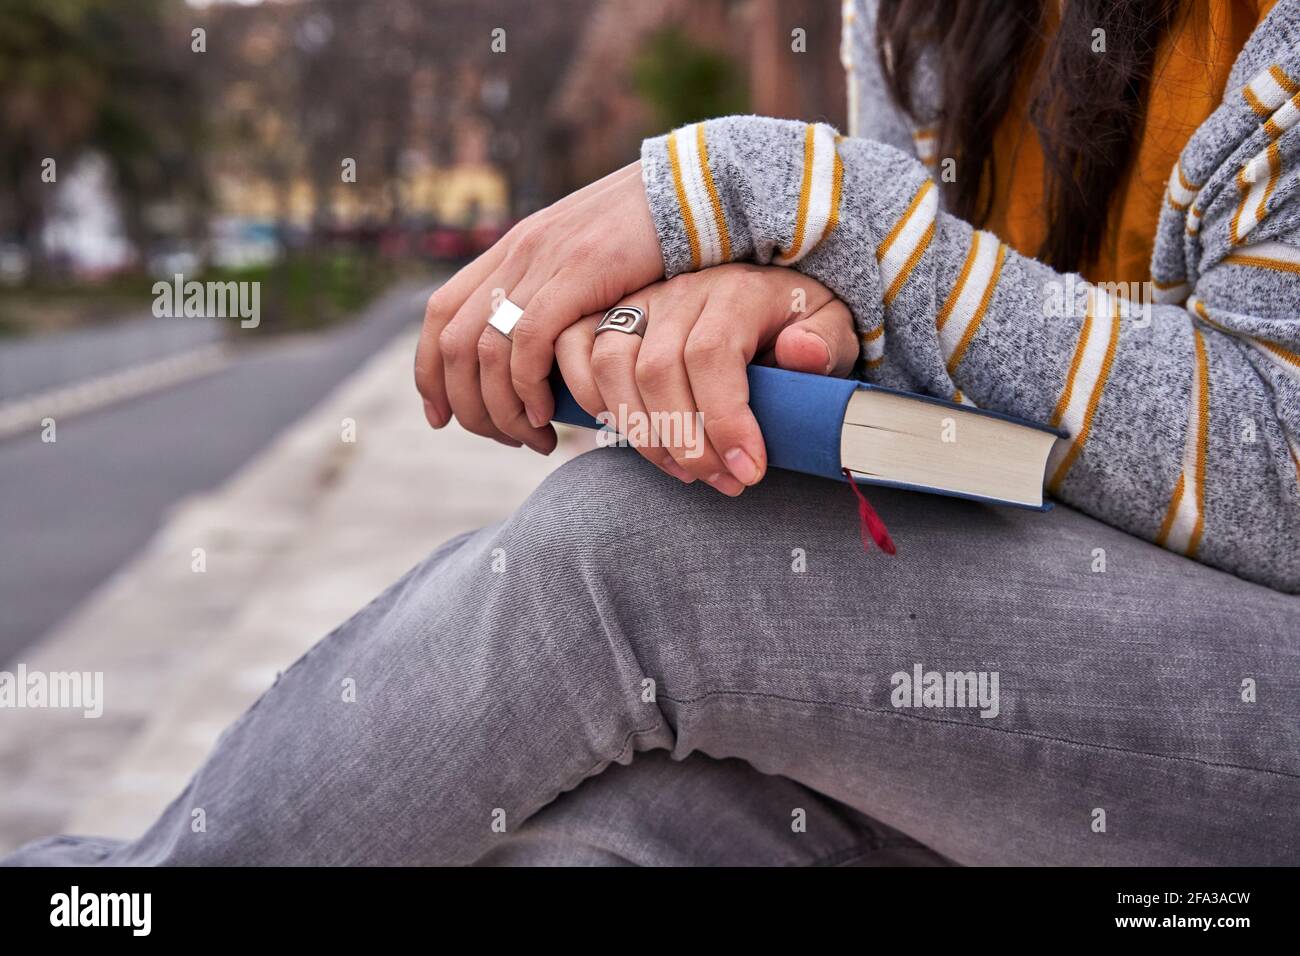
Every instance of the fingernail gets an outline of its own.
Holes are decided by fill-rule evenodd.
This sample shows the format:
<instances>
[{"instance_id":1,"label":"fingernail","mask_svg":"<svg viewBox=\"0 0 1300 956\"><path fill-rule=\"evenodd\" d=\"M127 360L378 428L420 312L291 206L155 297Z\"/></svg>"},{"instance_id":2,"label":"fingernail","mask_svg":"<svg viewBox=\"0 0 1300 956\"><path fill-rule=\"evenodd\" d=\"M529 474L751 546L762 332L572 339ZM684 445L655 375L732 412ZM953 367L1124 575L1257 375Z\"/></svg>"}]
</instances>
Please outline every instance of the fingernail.
<instances>
[{"instance_id":1,"label":"fingernail","mask_svg":"<svg viewBox=\"0 0 1300 956\"><path fill-rule=\"evenodd\" d=\"M744 485L749 485L758 480L758 469L752 458L742 449L737 447L725 452L724 459L732 475Z\"/></svg>"},{"instance_id":2,"label":"fingernail","mask_svg":"<svg viewBox=\"0 0 1300 956\"><path fill-rule=\"evenodd\" d=\"M546 418L542 416L534 409L530 406L525 405L526 415L531 425L536 428L542 428L549 422Z\"/></svg>"},{"instance_id":3,"label":"fingernail","mask_svg":"<svg viewBox=\"0 0 1300 956\"><path fill-rule=\"evenodd\" d=\"M425 409L426 417L432 427L437 428L441 428L447 424L447 416L442 413L432 402L425 400L423 404Z\"/></svg>"},{"instance_id":4,"label":"fingernail","mask_svg":"<svg viewBox=\"0 0 1300 956\"><path fill-rule=\"evenodd\" d=\"M684 483L689 484L695 481L695 477L684 469L670 456L666 456L661 465L666 472Z\"/></svg>"},{"instance_id":5,"label":"fingernail","mask_svg":"<svg viewBox=\"0 0 1300 956\"><path fill-rule=\"evenodd\" d=\"M807 330L805 333L818 341L821 345L826 355L826 360L823 374L829 374L832 368L833 362L831 351L829 346L823 338L815 333Z\"/></svg>"},{"instance_id":6,"label":"fingernail","mask_svg":"<svg viewBox=\"0 0 1300 956\"><path fill-rule=\"evenodd\" d=\"M729 474L718 472L706 479L709 485L725 495L735 496L741 493L745 487Z\"/></svg>"}]
</instances>

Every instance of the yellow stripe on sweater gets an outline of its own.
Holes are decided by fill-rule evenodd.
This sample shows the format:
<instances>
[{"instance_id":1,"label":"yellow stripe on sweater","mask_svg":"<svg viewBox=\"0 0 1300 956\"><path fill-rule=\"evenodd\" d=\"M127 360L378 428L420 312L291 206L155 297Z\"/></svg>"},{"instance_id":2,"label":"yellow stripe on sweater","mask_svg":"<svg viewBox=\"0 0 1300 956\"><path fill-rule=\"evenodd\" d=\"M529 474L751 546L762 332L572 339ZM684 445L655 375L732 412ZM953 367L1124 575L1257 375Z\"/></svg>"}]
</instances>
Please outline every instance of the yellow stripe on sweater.
<instances>
[{"instance_id":1,"label":"yellow stripe on sweater","mask_svg":"<svg viewBox=\"0 0 1300 956\"><path fill-rule=\"evenodd\" d=\"M1081 425L1068 451L1060 462L1049 482L1049 490L1055 494L1080 454L1089 436L1093 419L1109 378L1117 348L1121 324L1119 320L1119 303L1117 299L1110 303L1112 309L1109 338L1104 356L1083 415ZM1081 333L1080 341L1071 370L1071 383L1081 361L1085 344L1084 337ZM1064 406L1060 412L1064 415ZM1055 425L1061 422L1058 418Z\"/></svg>"},{"instance_id":2,"label":"yellow stripe on sweater","mask_svg":"<svg viewBox=\"0 0 1300 956\"><path fill-rule=\"evenodd\" d=\"M843 177L843 163L838 151L838 143L844 138L838 135L835 140L837 147L833 162L833 174L830 210L827 223L819 242L829 236L838 225L838 214L841 200Z\"/></svg>"},{"instance_id":3,"label":"yellow stripe on sweater","mask_svg":"<svg viewBox=\"0 0 1300 956\"><path fill-rule=\"evenodd\" d=\"M1278 271L1300 274L1300 263L1295 263L1282 260L1242 253L1231 253L1222 260L1225 264L1262 268Z\"/></svg>"},{"instance_id":4,"label":"yellow stripe on sweater","mask_svg":"<svg viewBox=\"0 0 1300 956\"><path fill-rule=\"evenodd\" d=\"M1284 362L1300 371L1300 354L1295 353L1272 341L1258 337L1250 336L1250 340Z\"/></svg>"},{"instance_id":5,"label":"yellow stripe on sweater","mask_svg":"<svg viewBox=\"0 0 1300 956\"><path fill-rule=\"evenodd\" d=\"M1261 222L1266 218L1267 212L1266 208L1268 200L1271 196L1276 186L1281 168L1280 147L1277 142L1271 142L1267 149L1269 168L1269 178L1262 197L1260 199L1256 212L1256 222Z\"/></svg>"},{"instance_id":6,"label":"yellow stripe on sweater","mask_svg":"<svg viewBox=\"0 0 1300 956\"><path fill-rule=\"evenodd\" d=\"M969 278L971 271L979 250L980 232L972 232L972 240L957 279L950 291L937 317L936 324L937 330L942 330L950 317L955 306Z\"/></svg>"},{"instance_id":7,"label":"yellow stripe on sweater","mask_svg":"<svg viewBox=\"0 0 1300 956\"><path fill-rule=\"evenodd\" d=\"M1008 247L1000 243L991 278L985 288L979 304L971 320L949 359L946 367L950 377L954 374L979 328L991 302L999 282Z\"/></svg>"},{"instance_id":8,"label":"yellow stripe on sweater","mask_svg":"<svg viewBox=\"0 0 1300 956\"><path fill-rule=\"evenodd\" d=\"M1279 65L1275 64L1269 67L1269 73L1287 95L1294 95L1300 91L1300 84L1291 79Z\"/></svg>"},{"instance_id":9,"label":"yellow stripe on sweater","mask_svg":"<svg viewBox=\"0 0 1300 956\"><path fill-rule=\"evenodd\" d=\"M1249 232L1267 217L1266 204L1276 184L1281 167L1279 143L1275 141L1270 143L1263 153L1258 154L1240 168L1236 174L1235 180L1240 196L1238 205L1230 222L1230 239L1233 246L1242 243ZM1251 196L1257 196L1256 203L1251 203ZM1266 175L1261 184L1261 178Z\"/></svg>"},{"instance_id":10,"label":"yellow stripe on sweater","mask_svg":"<svg viewBox=\"0 0 1300 956\"><path fill-rule=\"evenodd\" d=\"M1189 557L1195 557L1202 539L1205 525L1205 496L1209 435L1209 381L1208 358L1204 337L1194 325L1192 329L1195 353L1194 388L1188 413L1188 422L1183 464L1163 520L1155 540L1157 544L1181 551ZM1185 541L1171 540L1181 514L1184 518L1182 525ZM1190 484L1190 499L1187 491Z\"/></svg>"},{"instance_id":11,"label":"yellow stripe on sweater","mask_svg":"<svg viewBox=\"0 0 1300 956\"><path fill-rule=\"evenodd\" d=\"M1089 306L1084 318L1077 341L1076 346L1067 375L1064 387L1049 422L1053 428L1059 428L1065 412L1069 405L1084 353L1086 349L1091 330L1093 320L1092 311L1092 302L1090 297Z\"/></svg>"},{"instance_id":12,"label":"yellow stripe on sweater","mask_svg":"<svg viewBox=\"0 0 1300 956\"><path fill-rule=\"evenodd\" d=\"M1162 523L1155 539L1155 543L1161 547L1165 546L1183 497L1186 478L1181 468L1176 482Z\"/></svg>"},{"instance_id":13,"label":"yellow stripe on sweater","mask_svg":"<svg viewBox=\"0 0 1300 956\"><path fill-rule=\"evenodd\" d=\"M720 242L722 262L731 262L731 246L725 214L721 202L720 197L710 170L704 123L697 123L696 127L697 147L701 174L708 194Z\"/></svg>"},{"instance_id":14,"label":"yellow stripe on sweater","mask_svg":"<svg viewBox=\"0 0 1300 956\"><path fill-rule=\"evenodd\" d=\"M904 213L894 224L876 250L876 257L878 261L883 259L894 243L933 185L933 181L927 179L921 186L913 197Z\"/></svg>"},{"instance_id":15,"label":"yellow stripe on sweater","mask_svg":"<svg viewBox=\"0 0 1300 956\"><path fill-rule=\"evenodd\" d=\"M1244 342L1259 352L1278 361L1289 374L1300 374L1300 355L1273 341L1225 326L1211 317L1204 302L1196 296L1188 298L1187 307L1193 310L1201 321L1218 331Z\"/></svg>"},{"instance_id":16,"label":"yellow stripe on sweater","mask_svg":"<svg viewBox=\"0 0 1300 956\"><path fill-rule=\"evenodd\" d=\"M1264 125L1266 133L1270 139L1276 139L1293 126L1300 121L1300 93L1293 96L1271 115Z\"/></svg>"},{"instance_id":17,"label":"yellow stripe on sweater","mask_svg":"<svg viewBox=\"0 0 1300 956\"><path fill-rule=\"evenodd\" d=\"M786 257L793 256L801 249L806 226L813 179L815 151L815 127L811 124L807 124L805 131L803 170L800 195L798 203L794 235L789 249L779 254Z\"/></svg>"},{"instance_id":18,"label":"yellow stripe on sweater","mask_svg":"<svg viewBox=\"0 0 1300 956\"><path fill-rule=\"evenodd\" d=\"M886 291L883 298L884 305L888 307L905 284L932 241L936 226L932 219L917 245L905 261L902 267Z\"/></svg>"},{"instance_id":19,"label":"yellow stripe on sweater","mask_svg":"<svg viewBox=\"0 0 1300 956\"><path fill-rule=\"evenodd\" d=\"M1197 519L1187 551L1187 556L1194 558L1199 547L1204 527L1204 515L1206 462L1208 455L1208 414L1209 392L1208 361L1203 337L1199 331L1194 329L1197 358L1197 372L1199 383L1199 440L1197 450L1195 480Z\"/></svg>"},{"instance_id":20,"label":"yellow stripe on sweater","mask_svg":"<svg viewBox=\"0 0 1300 956\"><path fill-rule=\"evenodd\" d=\"M675 191L687 236L691 254L692 270L699 270L701 263L699 238L683 183L682 172L677 153L677 134L675 130L667 136L667 149Z\"/></svg>"},{"instance_id":21,"label":"yellow stripe on sweater","mask_svg":"<svg viewBox=\"0 0 1300 956\"><path fill-rule=\"evenodd\" d=\"M1271 112L1270 108L1259 99L1249 86L1243 89L1243 97L1252 110L1258 115L1262 117L1268 117Z\"/></svg>"}]
</instances>

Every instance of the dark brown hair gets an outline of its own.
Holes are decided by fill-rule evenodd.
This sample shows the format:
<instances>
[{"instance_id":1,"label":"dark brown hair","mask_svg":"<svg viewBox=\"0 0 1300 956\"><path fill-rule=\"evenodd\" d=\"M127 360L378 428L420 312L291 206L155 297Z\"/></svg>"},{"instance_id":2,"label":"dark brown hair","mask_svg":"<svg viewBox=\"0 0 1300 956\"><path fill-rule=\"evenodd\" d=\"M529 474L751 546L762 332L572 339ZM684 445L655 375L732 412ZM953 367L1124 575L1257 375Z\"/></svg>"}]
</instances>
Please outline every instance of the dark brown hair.
<instances>
[{"instance_id":1,"label":"dark brown hair","mask_svg":"<svg viewBox=\"0 0 1300 956\"><path fill-rule=\"evenodd\" d=\"M957 170L978 170L978 175L961 175L944 186L951 210L978 225L988 219L998 173L993 160L994 134L1011 104L1021 71L1034 70L1029 113L1045 157L1047 232L1038 257L1060 269L1075 270L1098 255L1105 234L1109 209L1134 157L1157 47L1178 14L1180 0L1066 0L1060 23L1050 42L1045 42L1045 3L1026 0L879 0L876 43L889 92L901 108L914 116L910 82L923 49L934 47L940 90L937 156L956 159ZM1093 52L1098 40L1104 43L1104 52Z\"/></svg>"}]
</instances>

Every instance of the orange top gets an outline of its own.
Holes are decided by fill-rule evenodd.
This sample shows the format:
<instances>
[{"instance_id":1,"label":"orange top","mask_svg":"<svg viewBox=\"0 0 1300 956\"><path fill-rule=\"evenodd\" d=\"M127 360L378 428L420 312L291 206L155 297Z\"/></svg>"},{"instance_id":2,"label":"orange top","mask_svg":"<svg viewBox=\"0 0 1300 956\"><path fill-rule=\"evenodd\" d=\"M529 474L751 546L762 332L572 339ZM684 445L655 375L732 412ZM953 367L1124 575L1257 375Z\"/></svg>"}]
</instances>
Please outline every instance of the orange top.
<instances>
[{"instance_id":1,"label":"orange top","mask_svg":"<svg viewBox=\"0 0 1300 956\"><path fill-rule=\"evenodd\" d=\"M1096 259L1081 270L1088 280L1100 282L1134 282L1148 280L1156 226L1165 184L1176 160L1195 129L1206 120L1221 101L1233 62L1250 35L1277 0L1190 0L1159 48L1134 163L1112 199L1106 237ZM1032 63L1023 71L1009 109L994 137L993 152L997 175L991 213L984 226L1022 254L1036 256L1045 236L1044 158L1034 129L1027 115L1036 64ZM1049 14L1049 30L1055 30L1056 17Z\"/></svg>"}]
</instances>

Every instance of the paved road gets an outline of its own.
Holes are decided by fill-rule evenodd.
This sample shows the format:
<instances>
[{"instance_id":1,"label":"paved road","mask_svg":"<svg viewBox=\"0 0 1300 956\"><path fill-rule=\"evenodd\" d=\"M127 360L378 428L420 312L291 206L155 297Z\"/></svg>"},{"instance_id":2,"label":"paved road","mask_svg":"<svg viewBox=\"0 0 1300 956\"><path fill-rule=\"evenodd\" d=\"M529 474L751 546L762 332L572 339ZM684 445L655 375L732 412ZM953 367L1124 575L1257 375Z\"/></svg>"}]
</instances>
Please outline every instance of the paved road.
<instances>
[{"instance_id":1,"label":"paved road","mask_svg":"<svg viewBox=\"0 0 1300 956\"><path fill-rule=\"evenodd\" d=\"M159 318L144 314L108 325L0 342L0 402L79 382L133 365L177 354L222 340L230 321L217 318Z\"/></svg>"},{"instance_id":2,"label":"paved road","mask_svg":"<svg viewBox=\"0 0 1300 956\"><path fill-rule=\"evenodd\" d=\"M214 374L58 423L56 443L42 443L37 432L0 442L0 667L12 661L149 541L175 501L215 487L321 399L353 369L421 315L427 291L408 286L387 294L355 322L324 334L287 340L237 353L235 361Z\"/></svg>"}]
</instances>

